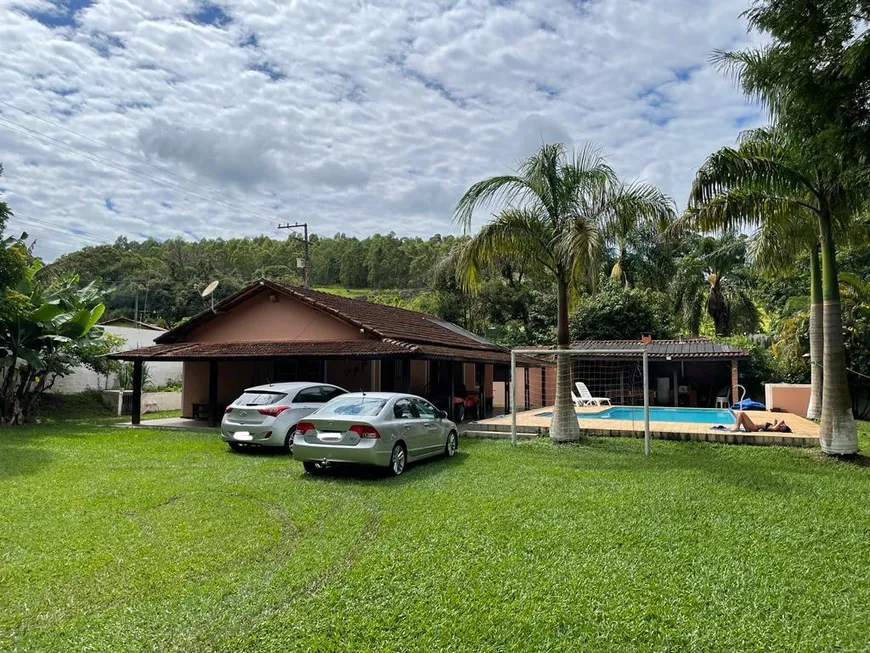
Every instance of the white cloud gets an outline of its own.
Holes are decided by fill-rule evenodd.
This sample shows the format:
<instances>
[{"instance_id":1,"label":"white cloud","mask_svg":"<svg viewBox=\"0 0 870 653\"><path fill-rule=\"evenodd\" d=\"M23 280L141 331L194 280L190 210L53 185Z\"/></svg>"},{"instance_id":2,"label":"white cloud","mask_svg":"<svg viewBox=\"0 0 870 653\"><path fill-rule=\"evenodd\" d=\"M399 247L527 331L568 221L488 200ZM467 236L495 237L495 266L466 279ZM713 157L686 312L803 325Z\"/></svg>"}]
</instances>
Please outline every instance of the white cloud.
<instances>
[{"instance_id":1,"label":"white cloud","mask_svg":"<svg viewBox=\"0 0 870 653\"><path fill-rule=\"evenodd\" d=\"M0 99L84 135L87 140L0 103L0 156L6 172L0 183L4 197L19 214L68 226L95 239L184 236L184 232L213 236L272 233L279 217L310 215L316 232L364 234L380 231L411 235L452 232L450 211L464 188L484 176L504 172L544 141L599 144L622 177L652 180L683 205L692 175L705 156L763 118L707 60L712 49L741 47L751 41L739 16L747 0L662 0L653 4L627 0L518 0L509 4L481 0L330 3L307 0L277 4L263 0L193 1L183 4L162 0L97 0L55 4L42 0L0 0L0 40L4 45L4 66L0 68ZM36 250L48 258L89 243L84 237L19 222L40 238ZM4 125L5 119L136 171L135 176ZM195 181L196 186L88 141L93 138Z\"/></svg>"}]
</instances>

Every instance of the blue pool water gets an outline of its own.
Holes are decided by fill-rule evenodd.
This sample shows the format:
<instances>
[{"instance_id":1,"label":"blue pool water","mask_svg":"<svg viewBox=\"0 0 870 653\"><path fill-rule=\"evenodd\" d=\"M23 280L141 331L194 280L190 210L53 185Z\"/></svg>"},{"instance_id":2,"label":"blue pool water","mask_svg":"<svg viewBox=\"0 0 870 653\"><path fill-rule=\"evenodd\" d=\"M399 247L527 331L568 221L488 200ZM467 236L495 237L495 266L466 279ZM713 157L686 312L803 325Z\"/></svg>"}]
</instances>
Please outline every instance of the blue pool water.
<instances>
[{"instance_id":1,"label":"blue pool water","mask_svg":"<svg viewBox=\"0 0 870 653\"><path fill-rule=\"evenodd\" d=\"M709 424L734 424L735 420L733 413L727 409L672 408L660 407L652 407L649 409L650 415L650 421L675 422ZM602 419L644 421L644 407L617 406L607 408L599 412L591 413L577 413L583 419ZM552 411L535 414L541 417L552 417Z\"/></svg>"}]
</instances>

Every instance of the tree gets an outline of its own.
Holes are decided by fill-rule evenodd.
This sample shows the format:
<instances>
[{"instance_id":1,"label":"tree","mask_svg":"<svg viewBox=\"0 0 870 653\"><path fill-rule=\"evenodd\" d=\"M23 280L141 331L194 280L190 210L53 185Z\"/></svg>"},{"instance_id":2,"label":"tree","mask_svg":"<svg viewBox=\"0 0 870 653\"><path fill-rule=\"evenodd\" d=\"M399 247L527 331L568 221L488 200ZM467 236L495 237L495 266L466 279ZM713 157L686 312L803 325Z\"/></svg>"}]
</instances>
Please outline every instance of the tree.
<instances>
[{"instance_id":1,"label":"tree","mask_svg":"<svg viewBox=\"0 0 870 653\"><path fill-rule=\"evenodd\" d=\"M716 336L729 336L735 331L753 332L758 324L758 313L748 291L749 283L745 262L747 245L744 237L727 234L720 238L692 235L686 237L688 246L677 262L675 274L671 286L676 312L681 316L683 324L691 335L699 335L703 311L711 317Z\"/></svg>"},{"instance_id":2,"label":"tree","mask_svg":"<svg viewBox=\"0 0 870 653\"><path fill-rule=\"evenodd\" d=\"M535 154L521 162L515 174L492 177L476 183L469 188L456 205L453 218L468 234L475 209L494 204L500 205L500 210L462 249L457 267L466 287L473 288L479 286L482 269L497 261L508 260L545 273L555 281L557 293L557 347L569 347L569 300L571 291L597 280L598 264L602 258L605 234L618 217L635 212L639 220L657 222L670 220L674 213L672 201L655 187L640 183L626 184L621 182L596 148L588 147L569 155L562 144L546 144ZM579 427L572 404L570 362L562 355L557 360L556 400L549 434L555 442L579 439Z\"/></svg>"},{"instance_id":3,"label":"tree","mask_svg":"<svg viewBox=\"0 0 870 653\"><path fill-rule=\"evenodd\" d=\"M654 291L623 287L617 279L607 279L597 293L580 296L570 322L572 340L640 340L643 334L651 334L657 339L669 338L673 336L665 307L666 301L663 295Z\"/></svg>"},{"instance_id":4,"label":"tree","mask_svg":"<svg viewBox=\"0 0 870 653\"><path fill-rule=\"evenodd\" d=\"M811 294L817 307L820 289L823 306L823 378L820 441L824 452L832 454L848 454L857 452L858 441L846 379L846 363L834 239L835 224L847 224L862 207L866 192L861 184L856 184L853 171L829 160L823 168L820 160L808 155L806 146L781 129L745 139L737 149L726 147L708 157L693 181L690 199L690 213L695 224L702 228L732 230L766 224L772 233L778 233L784 246L793 249L796 242L803 242L807 215L812 215L818 229L821 278L817 281L815 262L811 265Z\"/></svg>"},{"instance_id":5,"label":"tree","mask_svg":"<svg viewBox=\"0 0 870 653\"><path fill-rule=\"evenodd\" d=\"M800 153L802 166L755 166L755 178L773 194L810 200L802 203L813 212L819 231L824 350L823 359L824 377L820 437L823 452L831 454L857 453L858 441L847 384L841 310L837 277L834 230L837 223L854 214L857 200L867 186L868 173L866 163L870 150L870 32L865 28L870 17L870 5L864 0L756 0L746 14L750 29L767 34L766 45L743 51L714 53L714 61L735 76L746 94L760 101Z\"/></svg>"}]
</instances>

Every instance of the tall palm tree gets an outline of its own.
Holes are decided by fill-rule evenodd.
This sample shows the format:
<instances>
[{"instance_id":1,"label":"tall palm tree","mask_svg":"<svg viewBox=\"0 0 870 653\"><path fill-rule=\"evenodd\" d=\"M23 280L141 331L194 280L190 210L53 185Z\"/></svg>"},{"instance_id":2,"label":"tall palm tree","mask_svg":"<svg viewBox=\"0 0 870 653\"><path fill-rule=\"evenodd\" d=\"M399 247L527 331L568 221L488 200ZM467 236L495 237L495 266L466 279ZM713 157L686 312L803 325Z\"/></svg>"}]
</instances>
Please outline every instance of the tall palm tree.
<instances>
[{"instance_id":1,"label":"tall palm tree","mask_svg":"<svg viewBox=\"0 0 870 653\"><path fill-rule=\"evenodd\" d=\"M694 179L690 197L690 212L695 212L694 221L703 228L736 229L747 226L757 226L767 221L783 225L800 223L807 213L812 215L818 231L821 275L822 325L824 343L822 361L824 376L820 430L820 443L824 453L840 455L856 453L858 448L857 432L852 413L846 374L846 363L834 241L835 225L848 222L861 209L866 193L861 184L852 183L852 172L829 162L826 167L810 161L801 146L780 130L764 130L744 139L737 149L726 147L708 157Z\"/></svg>"},{"instance_id":2,"label":"tall palm tree","mask_svg":"<svg viewBox=\"0 0 870 653\"><path fill-rule=\"evenodd\" d=\"M730 336L736 327L750 332L758 324L758 312L747 290L749 285L745 268L747 239L726 233L721 239L696 236L684 239L689 241L689 248L677 261L675 273L670 286L677 311L681 314L683 323L692 335L697 335L700 329L703 311L713 320L716 336Z\"/></svg>"},{"instance_id":3,"label":"tall palm tree","mask_svg":"<svg viewBox=\"0 0 870 653\"><path fill-rule=\"evenodd\" d=\"M820 246L813 216L808 210L792 214L772 216L762 221L751 238L750 255L754 266L764 273L781 275L793 272L795 261L808 255L810 279L808 315L809 327L809 353L811 392L807 413L807 418L820 419L823 400L823 354L824 350L823 309L820 258Z\"/></svg>"},{"instance_id":4,"label":"tall palm tree","mask_svg":"<svg viewBox=\"0 0 870 653\"><path fill-rule=\"evenodd\" d=\"M467 190L455 207L454 219L466 233L470 232L474 210L495 204L501 209L468 242L461 255L458 270L466 287L473 288L479 281L481 268L500 260L512 259L537 268L555 281L557 292L557 346L562 349L569 347L569 297L572 290L595 282L608 227L626 213L636 214L640 220L656 223L671 220L674 214L673 201L653 186L640 183L627 184L620 181L595 147L588 146L570 154L562 144L545 144L532 156L522 161L514 174L492 177L476 183ZM559 442L579 439L579 429L571 398L571 366L565 356L557 356L557 376L555 406L550 431L551 439Z\"/></svg>"}]
</instances>

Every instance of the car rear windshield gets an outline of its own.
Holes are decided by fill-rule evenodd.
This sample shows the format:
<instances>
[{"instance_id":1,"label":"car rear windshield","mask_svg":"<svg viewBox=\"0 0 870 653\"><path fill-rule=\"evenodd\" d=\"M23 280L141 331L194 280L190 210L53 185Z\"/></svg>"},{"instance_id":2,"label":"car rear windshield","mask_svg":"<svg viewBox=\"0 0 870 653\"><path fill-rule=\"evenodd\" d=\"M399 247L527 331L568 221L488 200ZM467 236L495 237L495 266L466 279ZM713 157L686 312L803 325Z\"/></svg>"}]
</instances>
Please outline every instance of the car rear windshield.
<instances>
[{"instance_id":1,"label":"car rear windshield","mask_svg":"<svg viewBox=\"0 0 870 653\"><path fill-rule=\"evenodd\" d=\"M328 414L343 415L372 416L378 415L386 404L386 400L378 398L356 397L348 397L344 396L330 401L317 411L318 415Z\"/></svg>"},{"instance_id":2,"label":"car rear windshield","mask_svg":"<svg viewBox=\"0 0 870 653\"><path fill-rule=\"evenodd\" d=\"M256 392L244 392L234 403L235 405L256 406L276 404L282 401L287 395L283 392L267 392L260 391Z\"/></svg>"}]
</instances>

